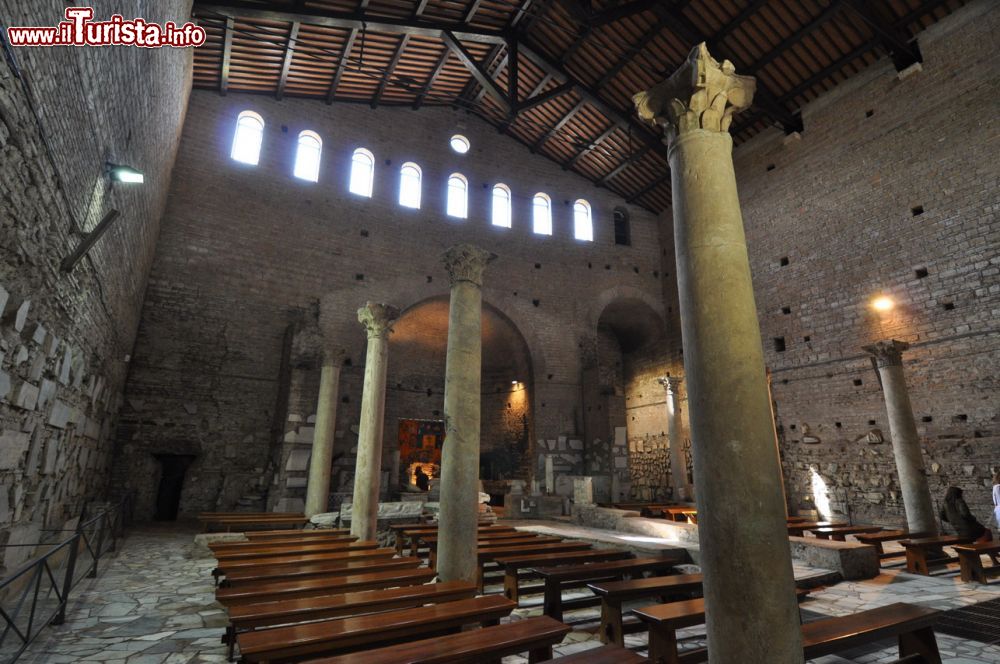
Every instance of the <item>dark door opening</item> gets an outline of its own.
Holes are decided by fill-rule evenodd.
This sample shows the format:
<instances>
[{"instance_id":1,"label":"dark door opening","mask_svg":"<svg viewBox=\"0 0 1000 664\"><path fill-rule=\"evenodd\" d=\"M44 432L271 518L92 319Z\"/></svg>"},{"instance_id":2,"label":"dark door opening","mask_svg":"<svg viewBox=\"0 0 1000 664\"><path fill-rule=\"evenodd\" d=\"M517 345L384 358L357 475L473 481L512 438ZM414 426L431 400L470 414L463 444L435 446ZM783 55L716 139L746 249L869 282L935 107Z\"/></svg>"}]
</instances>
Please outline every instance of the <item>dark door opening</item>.
<instances>
[{"instance_id":1,"label":"dark door opening","mask_svg":"<svg viewBox=\"0 0 1000 664\"><path fill-rule=\"evenodd\" d=\"M154 519L158 521L173 521L177 518L183 483L187 468L196 457L191 455L156 454L155 457L161 466L161 477L157 493L155 514Z\"/></svg>"}]
</instances>

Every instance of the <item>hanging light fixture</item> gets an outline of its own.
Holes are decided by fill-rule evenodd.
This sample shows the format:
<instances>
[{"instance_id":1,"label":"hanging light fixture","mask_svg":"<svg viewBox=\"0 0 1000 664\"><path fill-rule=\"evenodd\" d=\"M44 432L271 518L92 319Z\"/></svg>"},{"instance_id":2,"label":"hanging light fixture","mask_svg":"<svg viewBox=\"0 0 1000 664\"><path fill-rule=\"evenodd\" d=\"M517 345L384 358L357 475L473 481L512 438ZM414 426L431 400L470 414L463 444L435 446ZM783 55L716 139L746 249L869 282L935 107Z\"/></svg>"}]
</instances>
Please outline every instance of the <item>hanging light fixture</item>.
<instances>
[{"instance_id":1,"label":"hanging light fixture","mask_svg":"<svg viewBox=\"0 0 1000 664\"><path fill-rule=\"evenodd\" d=\"M105 172L111 180L116 182L140 184L144 182L144 174L133 167L106 162Z\"/></svg>"}]
</instances>

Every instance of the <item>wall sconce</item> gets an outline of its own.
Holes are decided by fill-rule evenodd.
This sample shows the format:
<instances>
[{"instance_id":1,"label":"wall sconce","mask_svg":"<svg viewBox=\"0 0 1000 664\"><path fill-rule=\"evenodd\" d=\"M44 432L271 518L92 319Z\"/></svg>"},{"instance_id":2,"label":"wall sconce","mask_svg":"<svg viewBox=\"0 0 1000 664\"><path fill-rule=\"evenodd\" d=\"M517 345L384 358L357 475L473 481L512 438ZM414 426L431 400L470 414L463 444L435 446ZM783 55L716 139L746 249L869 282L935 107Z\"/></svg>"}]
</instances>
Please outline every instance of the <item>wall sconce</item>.
<instances>
[{"instance_id":1,"label":"wall sconce","mask_svg":"<svg viewBox=\"0 0 1000 664\"><path fill-rule=\"evenodd\" d=\"M889 296L878 296L871 301L871 306L875 311L882 312L887 312L893 309L895 305L894 301Z\"/></svg>"},{"instance_id":2,"label":"wall sconce","mask_svg":"<svg viewBox=\"0 0 1000 664\"><path fill-rule=\"evenodd\" d=\"M144 175L140 171L128 166L115 164L107 161L105 167L105 172L112 181L127 183L142 184L144 181Z\"/></svg>"}]
</instances>

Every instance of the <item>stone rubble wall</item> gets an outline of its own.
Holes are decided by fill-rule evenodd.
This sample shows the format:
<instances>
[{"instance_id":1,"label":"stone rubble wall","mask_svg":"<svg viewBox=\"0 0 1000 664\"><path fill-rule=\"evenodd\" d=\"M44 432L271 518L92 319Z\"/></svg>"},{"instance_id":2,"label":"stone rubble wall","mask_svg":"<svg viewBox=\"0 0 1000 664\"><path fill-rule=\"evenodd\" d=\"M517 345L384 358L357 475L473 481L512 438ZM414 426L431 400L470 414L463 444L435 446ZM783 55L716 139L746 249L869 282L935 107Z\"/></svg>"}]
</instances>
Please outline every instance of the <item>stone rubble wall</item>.
<instances>
[{"instance_id":1,"label":"stone rubble wall","mask_svg":"<svg viewBox=\"0 0 1000 664\"><path fill-rule=\"evenodd\" d=\"M14 48L0 66L0 424L0 544L32 543L61 535L40 529L61 529L78 515L85 502L106 496L113 485L111 467L122 394L190 86L191 53L186 50L123 48ZM64 3L0 1L4 25L54 25L63 18ZM174 0L159 3L119 2L116 11L158 22L186 20L192 3ZM121 215L69 275L60 270L60 263L111 208ZM144 185L112 184L104 174L106 159L138 168L146 176ZM0 575L34 554L33 547L10 547L0 560ZM156 482L148 474L142 482Z\"/></svg>"}]
</instances>

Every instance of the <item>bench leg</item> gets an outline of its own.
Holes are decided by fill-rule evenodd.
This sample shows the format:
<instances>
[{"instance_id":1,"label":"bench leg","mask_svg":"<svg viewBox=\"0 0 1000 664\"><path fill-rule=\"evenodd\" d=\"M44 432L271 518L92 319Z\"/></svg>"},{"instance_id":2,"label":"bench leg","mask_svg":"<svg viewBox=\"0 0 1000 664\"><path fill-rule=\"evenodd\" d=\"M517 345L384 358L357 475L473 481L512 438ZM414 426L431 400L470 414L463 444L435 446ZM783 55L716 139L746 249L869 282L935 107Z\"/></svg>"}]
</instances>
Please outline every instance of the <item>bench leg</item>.
<instances>
[{"instance_id":1,"label":"bench leg","mask_svg":"<svg viewBox=\"0 0 1000 664\"><path fill-rule=\"evenodd\" d=\"M484 592L484 574L483 569L484 565L480 564L477 568L477 577L476 581L477 585L477 593L481 596Z\"/></svg>"},{"instance_id":2,"label":"bench leg","mask_svg":"<svg viewBox=\"0 0 1000 664\"><path fill-rule=\"evenodd\" d=\"M607 598L602 598L601 611L601 627L599 635L602 643L617 645L623 647L624 643L622 608L620 602L609 601Z\"/></svg>"},{"instance_id":3,"label":"bench leg","mask_svg":"<svg viewBox=\"0 0 1000 664\"><path fill-rule=\"evenodd\" d=\"M649 648L649 659L654 664L679 664L680 660L677 648L676 634L674 629L670 628L662 628L650 625Z\"/></svg>"},{"instance_id":4,"label":"bench leg","mask_svg":"<svg viewBox=\"0 0 1000 664\"><path fill-rule=\"evenodd\" d=\"M551 581L547 579L545 583L544 596L544 614L558 621L562 621L561 584Z\"/></svg>"},{"instance_id":5,"label":"bench leg","mask_svg":"<svg viewBox=\"0 0 1000 664\"><path fill-rule=\"evenodd\" d=\"M545 662L553 659L553 654L551 645L529 650L528 657L529 664L535 664L539 662Z\"/></svg>"},{"instance_id":6,"label":"bench leg","mask_svg":"<svg viewBox=\"0 0 1000 664\"><path fill-rule=\"evenodd\" d=\"M519 595L518 572L517 567L511 566L507 566L505 570L504 581L504 595L510 600L516 603L519 602Z\"/></svg>"},{"instance_id":7,"label":"bench leg","mask_svg":"<svg viewBox=\"0 0 1000 664\"><path fill-rule=\"evenodd\" d=\"M960 552L959 556L961 580L965 582L976 582L984 584L988 582L982 563L981 557L977 554L973 554Z\"/></svg>"},{"instance_id":8,"label":"bench leg","mask_svg":"<svg viewBox=\"0 0 1000 664\"><path fill-rule=\"evenodd\" d=\"M913 547L906 548L906 567L908 572L916 574L929 575L929 571L925 549Z\"/></svg>"},{"instance_id":9,"label":"bench leg","mask_svg":"<svg viewBox=\"0 0 1000 664\"><path fill-rule=\"evenodd\" d=\"M899 654L900 658L912 655L920 655L927 664L942 664L933 628L926 627L912 632L900 635L898 639L899 647Z\"/></svg>"},{"instance_id":10,"label":"bench leg","mask_svg":"<svg viewBox=\"0 0 1000 664\"><path fill-rule=\"evenodd\" d=\"M396 552L399 556L403 556L404 544L404 540L402 531L397 531L395 535L395 548Z\"/></svg>"}]
</instances>

